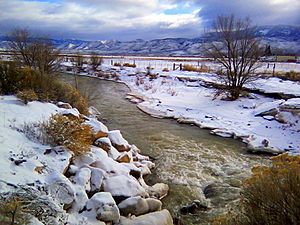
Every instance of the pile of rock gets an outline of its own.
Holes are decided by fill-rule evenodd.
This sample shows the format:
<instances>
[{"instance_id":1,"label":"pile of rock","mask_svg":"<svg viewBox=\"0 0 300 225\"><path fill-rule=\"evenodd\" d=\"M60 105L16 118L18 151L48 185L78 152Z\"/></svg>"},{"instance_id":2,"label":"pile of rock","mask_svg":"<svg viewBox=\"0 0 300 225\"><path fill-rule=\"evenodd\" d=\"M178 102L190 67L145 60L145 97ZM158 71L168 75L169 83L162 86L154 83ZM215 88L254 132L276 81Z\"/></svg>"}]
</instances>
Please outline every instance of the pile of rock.
<instances>
[{"instance_id":1,"label":"pile of rock","mask_svg":"<svg viewBox=\"0 0 300 225\"><path fill-rule=\"evenodd\" d=\"M89 153L79 156L75 156L71 162L65 175L58 173L50 175L48 181L49 184L48 189L52 196L63 205L67 212L76 217L84 217L90 222L87 224L100 224L99 220L105 224L129 224L166 225L173 224L171 214L166 210L162 210L162 203L160 199L167 195L169 189L168 185L161 183L149 186L144 181L143 176L151 173L151 170L155 165L148 157L140 154L140 150L135 146L128 143L123 137L119 130L109 131L105 125L94 117L86 117L76 114L74 109L67 109L63 111L66 116L69 111L71 116L79 116L85 119L84 123L92 128L94 138L94 142Z\"/></svg>"}]
</instances>

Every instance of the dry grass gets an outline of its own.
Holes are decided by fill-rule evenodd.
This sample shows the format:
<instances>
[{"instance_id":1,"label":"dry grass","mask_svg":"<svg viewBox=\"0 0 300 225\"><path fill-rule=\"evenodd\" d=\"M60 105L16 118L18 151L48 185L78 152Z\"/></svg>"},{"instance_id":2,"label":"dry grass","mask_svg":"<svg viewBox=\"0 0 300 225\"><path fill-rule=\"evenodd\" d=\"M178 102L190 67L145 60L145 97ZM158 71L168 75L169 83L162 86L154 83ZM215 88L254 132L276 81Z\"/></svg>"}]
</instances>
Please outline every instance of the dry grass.
<instances>
[{"instance_id":1,"label":"dry grass","mask_svg":"<svg viewBox=\"0 0 300 225\"><path fill-rule=\"evenodd\" d=\"M112 65L121 67L123 65L120 63L116 62Z\"/></svg>"},{"instance_id":2,"label":"dry grass","mask_svg":"<svg viewBox=\"0 0 300 225\"><path fill-rule=\"evenodd\" d=\"M136 68L136 64L126 63L124 63L123 66L125 67L129 67Z\"/></svg>"},{"instance_id":3,"label":"dry grass","mask_svg":"<svg viewBox=\"0 0 300 225\"><path fill-rule=\"evenodd\" d=\"M289 72L283 73L279 73L279 72L274 74L274 76L280 78L284 80L299 81L300 81L300 72L290 71Z\"/></svg>"},{"instance_id":4,"label":"dry grass","mask_svg":"<svg viewBox=\"0 0 300 225\"><path fill-rule=\"evenodd\" d=\"M300 160L300 156L290 156L287 154L283 154L273 158L271 167L259 166L252 169L253 175L245 181L242 190L242 197L237 209L232 211L225 215L218 217L212 225L263 225L298 225L300 220Z\"/></svg>"},{"instance_id":5,"label":"dry grass","mask_svg":"<svg viewBox=\"0 0 300 225\"><path fill-rule=\"evenodd\" d=\"M169 69L167 68L163 68L163 70L161 71L165 72L169 72Z\"/></svg>"},{"instance_id":6,"label":"dry grass","mask_svg":"<svg viewBox=\"0 0 300 225\"><path fill-rule=\"evenodd\" d=\"M84 154L89 151L93 140L93 136L92 132L91 127L87 125L83 125L81 119L77 118L60 115L53 115L49 120L49 121L43 124L43 128L45 132L49 139L49 143L53 145L61 145L66 147L76 155Z\"/></svg>"},{"instance_id":7,"label":"dry grass","mask_svg":"<svg viewBox=\"0 0 300 225\"><path fill-rule=\"evenodd\" d=\"M35 101L38 100L38 96L37 95L33 90L30 89L26 89L28 90L19 91L16 96L20 99L26 104L31 101Z\"/></svg>"},{"instance_id":8,"label":"dry grass","mask_svg":"<svg viewBox=\"0 0 300 225\"><path fill-rule=\"evenodd\" d=\"M202 67L197 67L192 65L184 64L183 67L183 71L199 72L209 72L210 70L211 69L207 66L203 65L200 66Z\"/></svg>"}]
</instances>

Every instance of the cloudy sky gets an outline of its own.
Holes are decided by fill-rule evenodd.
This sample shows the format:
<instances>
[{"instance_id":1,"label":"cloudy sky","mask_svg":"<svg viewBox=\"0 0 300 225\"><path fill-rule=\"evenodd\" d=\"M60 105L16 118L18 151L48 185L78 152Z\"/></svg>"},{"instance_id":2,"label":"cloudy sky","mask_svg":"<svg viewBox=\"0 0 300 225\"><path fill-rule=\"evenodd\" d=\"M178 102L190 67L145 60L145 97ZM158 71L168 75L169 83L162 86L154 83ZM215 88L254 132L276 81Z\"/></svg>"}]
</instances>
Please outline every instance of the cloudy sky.
<instances>
[{"instance_id":1,"label":"cloudy sky","mask_svg":"<svg viewBox=\"0 0 300 225\"><path fill-rule=\"evenodd\" d=\"M204 29L208 29L214 18L218 15L234 14L239 17L249 16L255 25L269 25L277 24L300 25L300 0L185 0L76 0L0 0L0 34L5 34L14 28L24 27L32 31L55 38L72 38L92 40L117 39L120 40L147 39L171 37L197 37Z\"/></svg>"}]
</instances>

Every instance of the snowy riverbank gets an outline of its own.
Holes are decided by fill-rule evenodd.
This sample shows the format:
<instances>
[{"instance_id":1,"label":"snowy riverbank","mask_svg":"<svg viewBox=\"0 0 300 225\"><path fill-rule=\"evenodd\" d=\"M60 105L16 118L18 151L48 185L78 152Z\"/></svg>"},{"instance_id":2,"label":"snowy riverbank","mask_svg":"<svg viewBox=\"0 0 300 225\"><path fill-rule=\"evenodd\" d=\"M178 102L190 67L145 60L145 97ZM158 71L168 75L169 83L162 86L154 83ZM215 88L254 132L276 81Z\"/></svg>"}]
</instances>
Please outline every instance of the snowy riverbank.
<instances>
[{"instance_id":1,"label":"snowy riverbank","mask_svg":"<svg viewBox=\"0 0 300 225\"><path fill-rule=\"evenodd\" d=\"M300 98L297 98L300 92L300 82L285 81L278 78L260 79L249 86L249 88L258 89L262 92L269 93L281 93L294 96L296 97L288 100L279 100L257 94L252 94L242 97L236 101L226 101L219 98L214 99L215 91L201 85L203 81L215 81L215 76L212 74L181 71L164 72L156 70L151 71L154 74L160 74L157 78L153 79L145 75L145 71L139 68L118 67L114 67L103 65L101 69L107 73L113 73L118 80L124 82L131 88L132 92L127 98L138 104L140 109L151 115L159 117L165 117L177 119L179 122L195 124L200 127L210 129L212 134L218 135L224 137L231 137L240 139L245 142L250 150L274 153L278 153L288 151L295 153L300 153L300 141L299 137L300 123L298 122L300 118Z\"/></svg>"},{"instance_id":2,"label":"snowy riverbank","mask_svg":"<svg viewBox=\"0 0 300 225\"><path fill-rule=\"evenodd\" d=\"M170 213L166 210L162 210L162 204L159 200L168 194L168 185L159 183L149 187L143 180L144 175L151 173L150 169L156 166L149 159L149 157L141 155L139 149L126 141L118 130L111 131L92 114L90 117L80 115L76 109L72 108L67 104L60 104L56 105L49 103L31 102L26 105L14 96L0 96L0 111L1 115L0 126L0 149L1 155L0 160L2 172L0 176L0 194L8 196L15 192L20 193L25 190L26 196L35 195L35 204L38 208L41 200L46 201L48 206L40 212L35 209L37 214L32 220L32 224L68 224L72 225L83 224L132 224L142 224L146 221L152 221L151 224L172 225L172 220ZM90 152L77 157L68 150L62 147L53 147L40 143L34 136L35 132L27 129L33 124L48 120L51 115L56 113L72 117L80 117L84 119L84 123L92 128L95 140Z\"/></svg>"}]
</instances>

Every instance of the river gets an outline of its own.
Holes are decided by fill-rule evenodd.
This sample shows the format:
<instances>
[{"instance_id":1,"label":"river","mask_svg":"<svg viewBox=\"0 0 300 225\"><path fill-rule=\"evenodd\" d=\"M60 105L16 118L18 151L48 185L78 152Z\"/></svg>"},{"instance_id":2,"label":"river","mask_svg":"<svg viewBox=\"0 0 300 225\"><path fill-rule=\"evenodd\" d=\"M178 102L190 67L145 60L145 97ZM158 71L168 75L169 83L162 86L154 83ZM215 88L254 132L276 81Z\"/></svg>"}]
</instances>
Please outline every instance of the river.
<instances>
[{"instance_id":1,"label":"river","mask_svg":"<svg viewBox=\"0 0 300 225\"><path fill-rule=\"evenodd\" d=\"M129 143L134 144L141 149L142 153L153 157L156 167L151 175L145 178L148 183L163 182L169 184L170 188L169 195L163 199L164 207L170 210L173 215L181 219L183 224L210 224L209 220L218 214L222 212L239 197L239 188L243 179L249 175L252 167L257 164L264 164L268 162L268 156L248 154L246 148L241 142L236 140L223 138L211 135L208 130L201 129L195 126L177 123L175 120L154 118L140 111L135 104L131 103L125 98L126 94L130 91L126 85L110 81L86 77L78 77L79 86L86 92L92 92L94 99L91 104L101 112L103 120L110 130L117 129L121 130L122 134ZM206 199L211 202L211 209L206 211L200 212L195 215L182 215L177 212L180 206L187 204L196 199ZM63 75L63 79L69 82L74 82L74 77L70 75Z\"/></svg>"}]
</instances>

